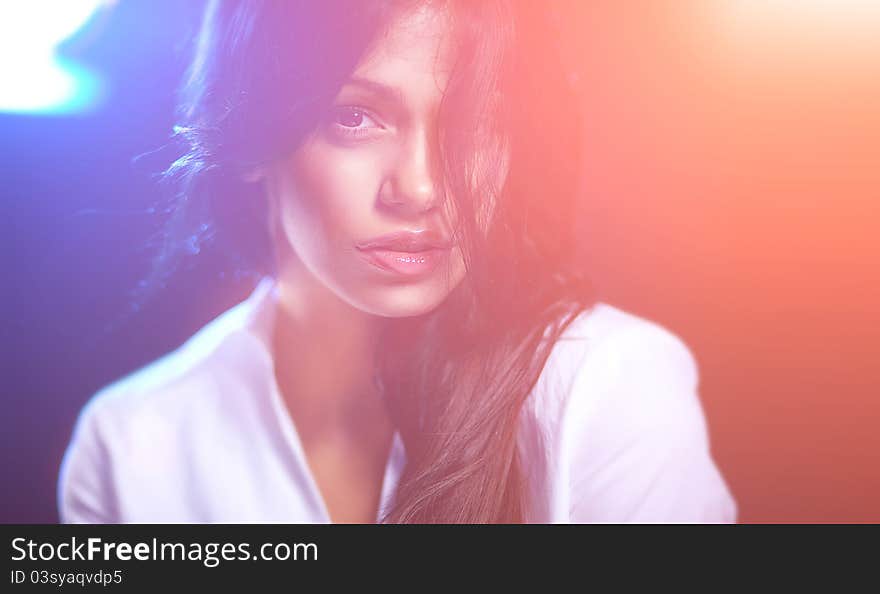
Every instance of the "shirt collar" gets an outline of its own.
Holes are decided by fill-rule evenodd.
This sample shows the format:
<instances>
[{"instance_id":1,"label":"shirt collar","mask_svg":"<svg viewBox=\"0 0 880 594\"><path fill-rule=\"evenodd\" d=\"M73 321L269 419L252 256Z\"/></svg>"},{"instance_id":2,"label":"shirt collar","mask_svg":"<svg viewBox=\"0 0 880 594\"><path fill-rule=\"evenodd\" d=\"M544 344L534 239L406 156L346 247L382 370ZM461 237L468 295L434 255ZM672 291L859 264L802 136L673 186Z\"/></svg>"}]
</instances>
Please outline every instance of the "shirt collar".
<instances>
[{"instance_id":1,"label":"shirt collar","mask_svg":"<svg viewBox=\"0 0 880 594\"><path fill-rule=\"evenodd\" d=\"M279 289L276 279L271 276L264 276L258 283L250 295L246 299L244 304L245 313L242 325L242 330L256 338L268 352L272 352L272 334L276 313L279 294Z\"/></svg>"}]
</instances>

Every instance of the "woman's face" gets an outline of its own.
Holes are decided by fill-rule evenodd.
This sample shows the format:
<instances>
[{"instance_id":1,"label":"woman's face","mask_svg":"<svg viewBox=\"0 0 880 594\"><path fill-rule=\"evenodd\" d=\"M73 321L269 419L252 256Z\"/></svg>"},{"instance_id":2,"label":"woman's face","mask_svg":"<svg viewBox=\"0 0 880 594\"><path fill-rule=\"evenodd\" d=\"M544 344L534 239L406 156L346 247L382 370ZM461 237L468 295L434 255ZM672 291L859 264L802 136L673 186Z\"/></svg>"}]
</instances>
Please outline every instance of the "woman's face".
<instances>
[{"instance_id":1,"label":"woman's face","mask_svg":"<svg viewBox=\"0 0 880 594\"><path fill-rule=\"evenodd\" d=\"M423 314L439 306L466 274L459 246L448 246L453 212L451 201L443 201L442 180L438 179L436 124L437 111L453 60L450 33L443 14L425 7L401 15L369 50L337 96L330 114L293 154L269 167L268 181L280 238L290 248L279 252L299 261L292 263L354 307L378 316L399 317ZM382 236L402 232L396 239Z\"/></svg>"}]
</instances>

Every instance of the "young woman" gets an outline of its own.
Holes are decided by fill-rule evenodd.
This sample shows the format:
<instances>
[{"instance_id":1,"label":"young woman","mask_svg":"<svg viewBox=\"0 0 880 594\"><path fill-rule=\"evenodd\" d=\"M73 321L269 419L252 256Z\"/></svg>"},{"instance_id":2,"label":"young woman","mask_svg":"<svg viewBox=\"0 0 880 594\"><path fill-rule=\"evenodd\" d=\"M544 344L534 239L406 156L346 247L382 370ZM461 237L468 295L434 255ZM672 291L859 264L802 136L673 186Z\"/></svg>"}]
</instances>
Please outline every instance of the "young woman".
<instances>
[{"instance_id":1,"label":"young woman","mask_svg":"<svg viewBox=\"0 0 880 594\"><path fill-rule=\"evenodd\" d=\"M271 258L251 264L265 275L248 299L234 306L169 355L98 392L82 411L58 481L60 515L64 522L454 522L735 521L736 505L710 454L694 359L680 338L656 324L594 299L576 250L572 222L580 196L581 128L577 106L557 57L552 25L538 3L503 0L430 2L391 0L299 2L237 0L210 4L185 89L178 134L187 151L167 172L180 191L157 269L163 275L206 238L247 234L251 212L265 213L257 234L271 246Z\"/></svg>"}]
</instances>

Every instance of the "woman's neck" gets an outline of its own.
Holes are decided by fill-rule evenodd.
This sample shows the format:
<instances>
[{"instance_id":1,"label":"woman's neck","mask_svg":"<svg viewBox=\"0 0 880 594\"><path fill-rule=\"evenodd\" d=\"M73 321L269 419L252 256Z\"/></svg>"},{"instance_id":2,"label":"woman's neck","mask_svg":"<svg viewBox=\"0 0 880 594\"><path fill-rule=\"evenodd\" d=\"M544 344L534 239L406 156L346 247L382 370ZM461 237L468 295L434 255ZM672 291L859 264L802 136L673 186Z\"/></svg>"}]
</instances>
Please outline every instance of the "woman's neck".
<instances>
[{"instance_id":1,"label":"woman's neck","mask_svg":"<svg viewBox=\"0 0 880 594\"><path fill-rule=\"evenodd\" d=\"M373 381L375 352L384 319L364 312L343 301L316 279L297 261L284 266L278 275L279 291L279 304L273 330L272 344L277 380L285 401L303 439L335 440L349 438L366 430L383 432L391 428L386 406Z\"/></svg>"}]
</instances>

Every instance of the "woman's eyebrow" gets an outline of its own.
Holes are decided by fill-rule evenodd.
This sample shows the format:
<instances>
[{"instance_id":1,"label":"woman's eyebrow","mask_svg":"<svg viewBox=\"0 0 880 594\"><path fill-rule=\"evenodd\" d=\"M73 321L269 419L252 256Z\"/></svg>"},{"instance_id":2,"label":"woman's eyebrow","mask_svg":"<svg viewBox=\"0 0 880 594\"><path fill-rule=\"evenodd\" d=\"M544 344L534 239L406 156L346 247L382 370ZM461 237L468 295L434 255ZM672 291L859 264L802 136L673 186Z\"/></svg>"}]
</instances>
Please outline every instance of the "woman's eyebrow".
<instances>
[{"instance_id":1,"label":"woman's eyebrow","mask_svg":"<svg viewBox=\"0 0 880 594\"><path fill-rule=\"evenodd\" d=\"M380 97L386 101L396 103L400 105L405 105L406 103L402 92L399 88L390 86L374 80L358 77L352 77L346 82L344 86L358 86Z\"/></svg>"}]
</instances>

